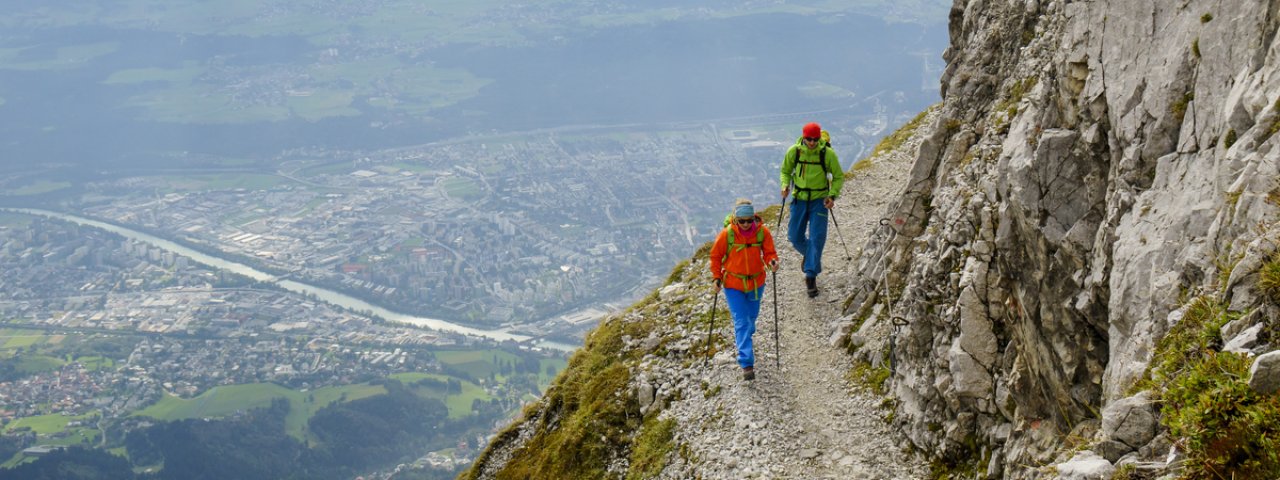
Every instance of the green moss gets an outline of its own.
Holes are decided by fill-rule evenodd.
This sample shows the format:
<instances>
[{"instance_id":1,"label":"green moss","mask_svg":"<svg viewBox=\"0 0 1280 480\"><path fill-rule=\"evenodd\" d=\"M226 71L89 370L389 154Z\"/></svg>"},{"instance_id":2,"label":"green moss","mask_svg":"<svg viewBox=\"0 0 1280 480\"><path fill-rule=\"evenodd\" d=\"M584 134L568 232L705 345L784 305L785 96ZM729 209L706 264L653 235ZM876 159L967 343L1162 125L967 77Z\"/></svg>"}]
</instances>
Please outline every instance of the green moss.
<instances>
[{"instance_id":1,"label":"green moss","mask_svg":"<svg viewBox=\"0 0 1280 480\"><path fill-rule=\"evenodd\" d=\"M854 384L866 389L877 394L882 395L886 393L886 382L890 376L890 372L888 366L874 367L864 361L856 361L853 367L848 373L848 377Z\"/></svg>"},{"instance_id":2,"label":"green moss","mask_svg":"<svg viewBox=\"0 0 1280 480\"><path fill-rule=\"evenodd\" d=\"M1199 46L1199 39L1197 36L1193 41L1191 49L1193 56L1197 59L1201 58L1201 54Z\"/></svg>"},{"instance_id":3,"label":"green moss","mask_svg":"<svg viewBox=\"0 0 1280 480\"><path fill-rule=\"evenodd\" d=\"M1229 129L1224 136L1223 140L1223 144L1224 148L1230 148L1237 140L1237 132L1233 129Z\"/></svg>"},{"instance_id":4,"label":"green moss","mask_svg":"<svg viewBox=\"0 0 1280 480\"><path fill-rule=\"evenodd\" d=\"M1210 13L1206 13L1202 15L1201 19L1201 23L1207 23L1213 20L1214 16Z\"/></svg>"},{"instance_id":5,"label":"green moss","mask_svg":"<svg viewBox=\"0 0 1280 480\"><path fill-rule=\"evenodd\" d=\"M637 480L655 478L667 464L668 454L675 449L674 436L676 421L670 418L662 421L646 421L643 429L634 441L630 459L630 465L626 479L631 480Z\"/></svg>"}]
</instances>

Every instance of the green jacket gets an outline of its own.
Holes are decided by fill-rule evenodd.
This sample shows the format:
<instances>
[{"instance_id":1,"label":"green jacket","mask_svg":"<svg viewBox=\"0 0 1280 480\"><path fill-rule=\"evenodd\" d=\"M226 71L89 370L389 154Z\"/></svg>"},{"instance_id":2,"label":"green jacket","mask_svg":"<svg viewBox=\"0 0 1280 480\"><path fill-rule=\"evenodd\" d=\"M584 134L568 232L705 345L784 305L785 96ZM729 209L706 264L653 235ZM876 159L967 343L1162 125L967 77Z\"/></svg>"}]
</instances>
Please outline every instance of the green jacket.
<instances>
[{"instance_id":1,"label":"green jacket","mask_svg":"<svg viewBox=\"0 0 1280 480\"><path fill-rule=\"evenodd\" d=\"M840 195L844 180L844 174L835 151L828 146L822 145L811 149L798 140L796 144L790 147L786 153L781 167L780 186L785 189L790 186L796 199L805 201L830 197L834 199ZM825 173L819 158L825 159L826 169ZM827 149L824 154L820 153L823 148ZM826 173L830 174L829 181Z\"/></svg>"}]
</instances>

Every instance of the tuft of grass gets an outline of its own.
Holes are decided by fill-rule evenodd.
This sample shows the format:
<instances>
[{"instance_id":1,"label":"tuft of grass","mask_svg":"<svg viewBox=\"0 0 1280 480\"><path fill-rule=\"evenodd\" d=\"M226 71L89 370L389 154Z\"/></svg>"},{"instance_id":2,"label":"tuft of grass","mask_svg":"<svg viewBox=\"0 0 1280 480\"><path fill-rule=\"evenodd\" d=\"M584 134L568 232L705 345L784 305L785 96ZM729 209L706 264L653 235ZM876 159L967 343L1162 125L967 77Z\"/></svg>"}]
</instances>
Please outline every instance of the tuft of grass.
<instances>
[{"instance_id":1,"label":"tuft of grass","mask_svg":"<svg viewBox=\"0 0 1280 480\"><path fill-rule=\"evenodd\" d=\"M1280 478L1280 396L1258 394L1249 387L1247 381L1250 358L1240 354L1213 351L1188 359L1184 374L1174 378L1162 397L1162 421L1174 436L1181 439L1183 450L1187 453L1182 479L1223 479L1222 472L1231 472L1230 478Z\"/></svg>"},{"instance_id":2,"label":"tuft of grass","mask_svg":"<svg viewBox=\"0 0 1280 480\"><path fill-rule=\"evenodd\" d=\"M1235 144L1235 129L1231 127L1222 138L1222 147L1229 148Z\"/></svg>"},{"instance_id":3,"label":"tuft of grass","mask_svg":"<svg viewBox=\"0 0 1280 480\"><path fill-rule=\"evenodd\" d=\"M921 112L910 121L905 124L896 131L882 139L873 150L869 157L873 158L878 157L885 153L893 151L900 147L906 140L912 136L919 127L928 112L938 106L933 106Z\"/></svg>"},{"instance_id":4,"label":"tuft of grass","mask_svg":"<svg viewBox=\"0 0 1280 480\"><path fill-rule=\"evenodd\" d=\"M1213 20L1214 16L1210 13L1207 13L1203 14L1200 20L1202 24L1207 23Z\"/></svg>"},{"instance_id":5,"label":"tuft of grass","mask_svg":"<svg viewBox=\"0 0 1280 480\"><path fill-rule=\"evenodd\" d=\"M1194 92L1187 91L1189 92L1184 92L1183 96L1172 103L1170 107L1170 112L1180 124L1185 117L1186 112L1189 105L1194 99Z\"/></svg>"},{"instance_id":6,"label":"tuft of grass","mask_svg":"<svg viewBox=\"0 0 1280 480\"><path fill-rule=\"evenodd\" d=\"M1117 467L1111 478L1113 480L1141 480L1142 478L1137 471L1135 463L1127 463Z\"/></svg>"},{"instance_id":7,"label":"tuft of grass","mask_svg":"<svg viewBox=\"0 0 1280 480\"><path fill-rule=\"evenodd\" d=\"M667 464L667 459L670 453L675 450L674 433L676 426L676 420L669 418L661 421L646 421L644 427L634 441L631 453L629 470L626 476L627 480L638 480L656 478Z\"/></svg>"},{"instance_id":8,"label":"tuft of grass","mask_svg":"<svg viewBox=\"0 0 1280 480\"><path fill-rule=\"evenodd\" d=\"M687 259L680 262L675 266L672 269L663 285L666 286L679 281L684 277L686 273L685 270L690 266L690 261Z\"/></svg>"},{"instance_id":9,"label":"tuft of grass","mask_svg":"<svg viewBox=\"0 0 1280 480\"><path fill-rule=\"evenodd\" d=\"M851 172L857 173L858 172L862 172L868 170L874 166L869 156L868 158L864 158L856 162L851 168Z\"/></svg>"},{"instance_id":10,"label":"tuft of grass","mask_svg":"<svg viewBox=\"0 0 1280 480\"><path fill-rule=\"evenodd\" d=\"M706 388L704 392L704 399L709 399L718 395L722 391L722 386L718 384L710 388Z\"/></svg>"},{"instance_id":11,"label":"tuft of grass","mask_svg":"<svg viewBox=\"0 0 1280 480\"><path fill-rule=\"evenodd\" d=\"M1229 319L1224 306L1209 296L1201 296L1192 300L1179 323L1173 326L1169 333L1157 342L1156 349L1142 381L1138 385L1138 390L1161 388L1183 372L1188 358L1200 356L1211 350L1212 344L1221 342L1220 329Z\"/></svg>"},{"instance_id":12,"label":"tuft of grass","mask_svg":"<svg viewBox=\"0 0 1280 480\"><path fill-rule=\"evenodd\" d=\"M1239 200L1243 193L1243 189L1238 191L1232 191L1226 192L1225 197L1227 205L1234 209L1238 204Z\"/></svg>"},{"instance_id":13,"label":"tuft of grass","mask_svg":"<svg viewBox=\"0 0 1280 480\"><path fill-rule=\"evenodd\" d=\"M1280 255L1274 255L1260 267L1257 288L1267 300L1273 303L1280 303Z\"/></svg>"},{"instance_id":14,"label":"tuft of grass","mask_svg":"<svg viewBox=\"0 0 1280 480\"><path fill-rule=\"evenodd\" d=\"M1002 111L1006 112L1008 120L1012 120L1018 111L1017 106L1038 82L1038 77L1034 76L1030 76L1014 82L1009 87L1006 93L1006 97L994 107L994 111Z\"/></svg>"},{"instance_id":15,"label":"tuft of grass","mask_svg":"<svg viewBox=\"0 0 1280 480\"><path fill-rule=\"evenodd\" d=\"M1199 46L1199 39L1197 36L1193 41L1191 49L1193 56L1197 59L1201 58L1201 54Z\"/></svg>"},{"instance_id":16,"label":"tuft of grass","mask_svg":"<svg viewBox=\"0 0 1280 480\"><path fill-rule=\"evenodd\" d=\"M1157 345L1144 379L1135 388L1154 390L1161 405L1161 423L1177 438L1181 449L1187 456L1180 479L1220 479L1223 472L1232 472L1232 478L1280 478L1280 396L1258 394L1248 387L1247 378L1250 359L1246 356L1220 351L1222 325L1241 316L1240 312L1230 312L1220 303L1208 295L1192 299L1181 320Z\"/></svg>"},{"instance_id":17,"label":"tuft of grass","mask_svg":"<svg viewBox=\"0 0 1280 480\"><path fill-rule=\"evenodd\" d=\"M943 124L944 130L948 135L953 135L958 132L964 124L960 119L951 118L946 120Z\"/></svg>"}]
</instances>

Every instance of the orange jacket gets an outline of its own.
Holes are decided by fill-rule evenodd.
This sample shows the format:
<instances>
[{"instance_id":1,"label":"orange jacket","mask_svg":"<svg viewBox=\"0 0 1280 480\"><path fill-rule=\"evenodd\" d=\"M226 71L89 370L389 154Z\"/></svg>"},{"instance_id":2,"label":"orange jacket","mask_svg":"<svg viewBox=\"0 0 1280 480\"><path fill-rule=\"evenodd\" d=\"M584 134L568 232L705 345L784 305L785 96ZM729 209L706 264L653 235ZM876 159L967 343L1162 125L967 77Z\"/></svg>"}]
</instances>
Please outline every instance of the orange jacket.
<instances>
[{"instance_id":1,"label":"orange jacket","mask_svg":"<svg viewBox=\"0 0 1280 480\"><path fill-rule=\"evenodd\" d=\"M710 269L714 278L723 280L724 287L746 292L752 291L763 285L766 277L766 265L778 258L773 238L768 228L761 223L760 227L763 231L763 241L761 246L753 246L729 251L728 236L728 229L722 229L712 246L710 253ZM728 228L734 228L735 243L740 245L756 243L756 234L745 235L736 223L732 223Z\"/></svg>"}]
</instances>

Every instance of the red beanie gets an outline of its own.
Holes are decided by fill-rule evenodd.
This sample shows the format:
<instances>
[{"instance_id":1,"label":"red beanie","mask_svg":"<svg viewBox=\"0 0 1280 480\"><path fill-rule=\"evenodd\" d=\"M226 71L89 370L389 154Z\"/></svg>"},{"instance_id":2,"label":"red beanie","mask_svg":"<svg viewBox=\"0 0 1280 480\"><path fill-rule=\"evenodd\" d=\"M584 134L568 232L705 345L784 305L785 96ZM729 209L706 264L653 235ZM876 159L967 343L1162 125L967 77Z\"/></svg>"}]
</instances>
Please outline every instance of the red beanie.
<instances>
[{"instance_id":1,"label":"red beanie","mask_svg":"<svg viewBox=\"0 0 1280 480\"><path fill-rule=\"evenodd\" d=\"M814 122L812 122L805 125L802 130L802 134L804 137L815 138L819 138L821 135L821 128L819 124Z\"/></svg>"}]
</instances>

